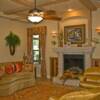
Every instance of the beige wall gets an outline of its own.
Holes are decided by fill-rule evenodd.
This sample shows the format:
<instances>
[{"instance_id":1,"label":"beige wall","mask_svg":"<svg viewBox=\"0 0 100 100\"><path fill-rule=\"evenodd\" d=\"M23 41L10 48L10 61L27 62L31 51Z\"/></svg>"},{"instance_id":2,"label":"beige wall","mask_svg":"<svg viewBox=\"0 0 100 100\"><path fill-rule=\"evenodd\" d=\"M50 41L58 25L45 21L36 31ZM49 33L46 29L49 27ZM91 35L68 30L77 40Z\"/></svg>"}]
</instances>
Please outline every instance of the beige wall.
<instances>
[{"instance_id":1,"label":"beige wall","mask_svg":"<svg viewBox=\"0 0 100 100\"><path fill-rule=\"evenodd\" d=\"M19 22L17 21L13 21L6 19L0 18L0 62L4 62L15 61L22 60L22 58L25 51L26 53L26 42L27 44L26 30L28 26L28 24ZM21 45L20 46L16 48L16 51L14 56L11 56L9 52L9 49L6 45L5 37L9 34L10 31L12 31L20 37L21 41Z\"/></svg>"},{"instance_id":2,"label":"beige wall","mask_svg":"<svg viewBox=\"0 0 100 100\"><path fill-rule=\"evenodd\" d=\"M0 62L6 62L11 61L22 60L23 55L27 50L26 51L27 45L27 34L26 36L27 32L26 30L28 27L32 27L35 26L30 24L18 22L0 18ZM53 47L52 43L51 45L52 37L52 32L54 31L58 32L58 22L56 21L43 21L43 22L37 25L38 26L40 25L47 26L47 33L46 50L46 61L47 69L46 67L47 73L47 77L50 78L50 57L54 57L58 55L54 52ZM5 35L6 37L9 32L9 31L13 31L14 32L20 37L21 41L21 44L18 48L17 46L16 52L14 56L12 56L9 54L9 50L7 46L5 44L5 39L4 41ZM79 24L86 24L86 35L88 32L88 20L84 17L85 18L80 17L82 18L78 18L74 17L76 18L71 18L70 20L70 18L63 20L60 24L62 29L63 28L65 27L63 26L73 25L74 22L74 25ZM95 32L95 28L99 26L100 26L100 19L99 21L100 15L100 8L98 11L94 12L92 18L93 18L92 22L93 24L92 26L93 36L99 38L100 40L100 36ZM93 57L98 58L100 58L100 52L99 54L100 49L100 45L98 45L95 50L94 55L93 53ZM86 37L87 39L87 34Z\"/></svg>"},{"instance_id":3,"label":"beige wall","mask_svg":"<svg viewBox=\"0 0 100 100\"><path fill-rule=\"evenodd\" d=\"M18 21L13 21L6 19L0 18L0 62L4 62L17 61L22 60L22 59L24 52L27 53L27 29L28 27L32 27L35 25L25 23L17 22ZM47 73L47 77L50 78L50 64L49 60L50 62L50 57L56 56L56 55L53 51L53 47L51 43L52 37L52 32L55 31L57 32L58 31L57 28L57 21L44 21L40 24L38 24L38 26L40 25L47 26L47 33L46 48L46 61L47 69L46 67ZM16 52L14 56L11 56L9 52L9 48L6 45L5 37L7 36L10 31L12 31L18 35L20 37L21 41L21 45L16 48Z\"/></svg>"},{"instance_id":4,"label":"beige wall","mask_svg":"<svg viewBox=\"0 0 100 100\"><path fill-rule=\"evenodd\" d=\"M92 17L92 27L93 39L94 37L97 38L100 42L100 35L97 34L95 29L99 27L100 29L100 9L98 9L98 10L93 12ZM100 58L100 44L97 44L95 50L93 54L93 58Z\"/></svg>"}]
</instances>

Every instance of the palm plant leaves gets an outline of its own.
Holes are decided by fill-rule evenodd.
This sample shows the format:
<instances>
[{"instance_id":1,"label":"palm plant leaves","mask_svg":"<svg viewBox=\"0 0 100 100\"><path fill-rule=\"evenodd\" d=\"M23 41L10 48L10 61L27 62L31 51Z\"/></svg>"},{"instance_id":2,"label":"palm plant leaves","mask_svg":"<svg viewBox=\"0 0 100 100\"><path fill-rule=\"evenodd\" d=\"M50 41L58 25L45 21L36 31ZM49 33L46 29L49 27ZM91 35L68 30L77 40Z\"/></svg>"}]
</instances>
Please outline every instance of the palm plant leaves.
<instances>
[{"instance_id":1,"label":"palm plant leaves","mask_svg":"<svg viewBox=\"0 0 100 100\"><path fill-rule=\"evenodd\" d=\"M20 45L20 38L12 32L10 32L8 36L5 37L6 43L6 45L10 46L14 46L17 47L15 46Z\"/></svg>"},{"instance_id":2,"label":"palm plant leaves","mask_svg":"<svg viewBox=\"0 0 100 100\"><path fill-rule=\"evenodd\" d=\"M10 54L12 55L16 54L15 53L16 46L20 45L20 38L12 32L10 32L8 36L5 37L7 47L8 46L9 46Z\"/></svg>"}]
</instances>

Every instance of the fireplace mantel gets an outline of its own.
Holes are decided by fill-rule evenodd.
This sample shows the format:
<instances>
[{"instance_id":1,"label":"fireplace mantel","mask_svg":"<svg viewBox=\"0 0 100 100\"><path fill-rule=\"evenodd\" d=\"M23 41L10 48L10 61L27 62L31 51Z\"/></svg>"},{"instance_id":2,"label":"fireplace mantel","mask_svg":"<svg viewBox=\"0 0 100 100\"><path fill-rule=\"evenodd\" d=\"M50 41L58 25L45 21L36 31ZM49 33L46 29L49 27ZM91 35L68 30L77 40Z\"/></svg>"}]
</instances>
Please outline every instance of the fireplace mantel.
<instances>
[{"instance_id":1,"label":"fireplace mantel","mask_svg":"<svg viewBox=\"0 0 100 100\"><path fill-rule=\"evenodd\" d=\"M84 65L85 69L89 67L91 67L91 60L93 59L91 59L94 48L95 47L75 47L67 46L65 47L61 47L55 48L55 51L58 55L58 75L56 76L61 77L62 76L64 72L64 67L63 69L64 63L64 56L63 58L64 54L72 54L70 55L75 54L80 54L84 55Z\"/></svg>"},{"instance_id":2,"label":"fireplace mantel","mask_svg":"<svg viewBox=\"0 0 100 100\"><path fill-rule=\"evenodd\" d=\"M82 54L87 53L92 53L94 51L94 47L76 47L72 46L74 47L69 46L67 47L61 47L55 48L55 52L60 53L66 53L64 54L68 53L66 54L70 53L68 54L72 53L70 54L74 53L76 54L79 53L77 54L81 53L80 54L84 53Z\"/></svg>"}]
</instances>

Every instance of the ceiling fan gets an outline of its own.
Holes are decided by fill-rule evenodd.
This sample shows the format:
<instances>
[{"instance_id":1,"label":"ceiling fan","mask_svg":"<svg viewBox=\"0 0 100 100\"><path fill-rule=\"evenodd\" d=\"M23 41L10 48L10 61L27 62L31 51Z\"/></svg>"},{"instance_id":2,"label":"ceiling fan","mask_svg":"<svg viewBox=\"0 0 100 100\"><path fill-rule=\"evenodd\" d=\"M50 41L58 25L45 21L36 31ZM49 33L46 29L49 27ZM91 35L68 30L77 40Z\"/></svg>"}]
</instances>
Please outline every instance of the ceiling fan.
<instances>
[{"instance_id":1,"label":"ceiling fan","mask_svg":"<svg viewBox=\"0 0 100 100\"><path fill-rule=\"evenodd\" d=\"M34 0L34 9L33 9L29 11L29 15L27 17L28 20L33 23L40 23L44 18L44 12L41 10L37 8L36 7L36 0Z\"/></svg>"},{"instance_id":2,"label":"ceiling fan","mask_svg":"<svg viewBox=\"0 0 100 100\"><path fill-rule=\"evenodd\" d=\"M56 15L56 11L52 10L43 11L39 9L37 9L36 4L36 0L34 0L34 9L32 9L29 11L28 20L34 23L38 23L42 21L43 19L50 20L61 20L61 18Z\"/></svg>"},{"instance_id":3,"label":"ceiling fan","mask_svg":"<svg viewBox=\"0 0 100 100\"><path fill-rule=\"evenodd\" d=\"M37 9L37 7L36 7L36 0L34 0L34 8L27 11L29 11L23 14L22 12L24 12L25 10L23 9L23 10L19 10L19 11L17 10L17 12L16 11L8 14L15 14L18 15L19 14L19 16L23 17L23 18L28 18L28 20L30 20L30 18L33 18L34 15L36 19L37 14L40 14L38 15L38 18L40 18L39 20L40 20L39 22L41 22L42 20L56 20L58 21L61 20L61 17L57 16L56 11L55 10L44 10L43 12L42 10L39 9ZM11 0L14 1L20 4L23 4L20 2L20 0L17 0L17 1L16 0ZM35 22L35 23L38 23L38 22ZM28 7L27 9L29 9ZM31 19L34 20L34 19ZM25 2L24 2L25 3ZM20 13L20 14L19 13ZM34 22L33 23L34 23Z\"/></svg>"},{"instance_id":4,"label":"ceiling fan","mask_svg":"<svg viewBox=\"0 0 100 100\"><path fill-rule=\"evenodd\" d=\"M43 19L47 19L51 20L49 19L56 20L60 20L61 18L57 16L55 11L51 10L49 10L45 12L44 12L41 10L36 8L36 0L34 0L34 9L33 9L29 11L28 20L33 23L38 23L42 21Z\"/></svg>"}]
</instances>

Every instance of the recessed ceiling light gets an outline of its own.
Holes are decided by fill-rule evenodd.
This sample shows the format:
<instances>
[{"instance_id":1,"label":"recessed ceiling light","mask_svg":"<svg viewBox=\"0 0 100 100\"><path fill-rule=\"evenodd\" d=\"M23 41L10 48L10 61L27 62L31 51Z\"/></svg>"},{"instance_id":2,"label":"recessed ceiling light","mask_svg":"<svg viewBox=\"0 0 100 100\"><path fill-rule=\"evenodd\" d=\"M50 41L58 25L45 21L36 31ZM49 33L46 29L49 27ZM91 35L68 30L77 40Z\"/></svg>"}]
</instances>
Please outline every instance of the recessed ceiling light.
<instances>
[{"instance_id":1,"label":"recessed ceiling light","mask_svg":"<svg viewBox=\"0 0 100 100\"><path fill-rule=\"evenodd\" d=\"M70 12L74 10L73 9L70 8L66 11Z\"/></svg>"}]
</instances>

